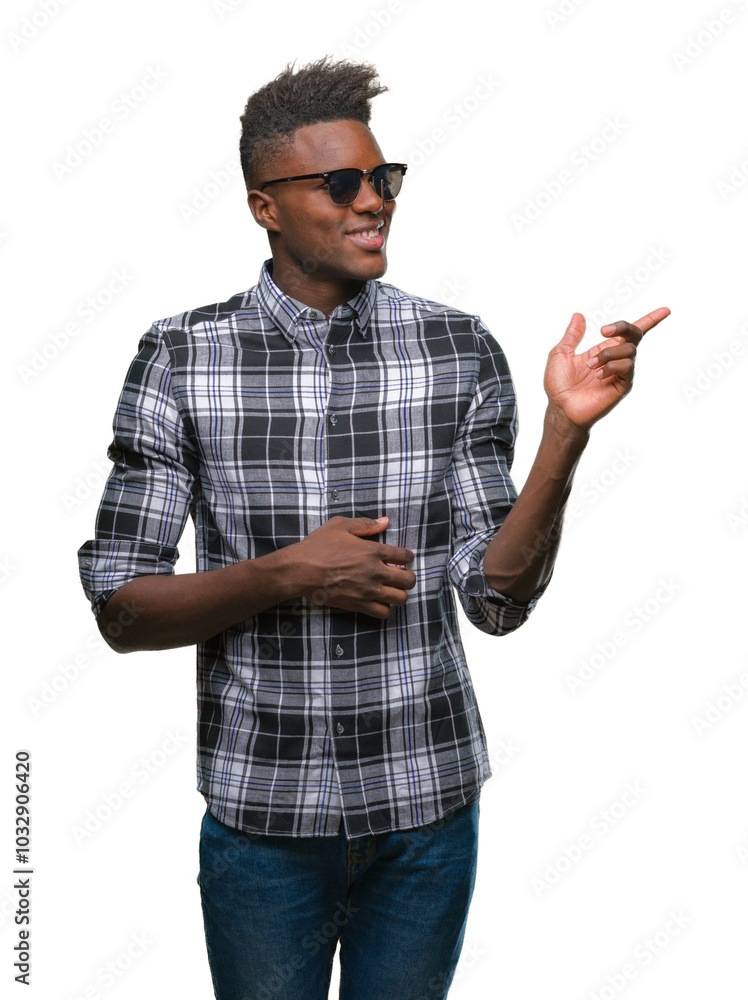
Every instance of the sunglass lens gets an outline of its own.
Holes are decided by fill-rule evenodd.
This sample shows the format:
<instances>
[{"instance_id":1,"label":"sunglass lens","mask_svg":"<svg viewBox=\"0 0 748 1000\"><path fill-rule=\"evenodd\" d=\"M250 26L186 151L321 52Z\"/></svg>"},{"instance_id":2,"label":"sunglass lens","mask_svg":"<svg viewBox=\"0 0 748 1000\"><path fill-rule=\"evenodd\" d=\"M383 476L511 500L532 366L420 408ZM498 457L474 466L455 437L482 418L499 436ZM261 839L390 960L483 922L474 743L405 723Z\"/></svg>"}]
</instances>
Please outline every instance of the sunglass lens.
<instances>
[{"instance_id":1,"label":"sunglass lens","mask_svg":"<svg viewBox=\"0 0 748 1000\"><path fill-rule=\"evenodd\" d=\"M375 189L381 196L382 186L384 182L384 199L387 201L394 200L399 192L402 184L403 174L401 167L392 167L385 165L381 171L377 171L374 176L375 182Z\"/></svg>"},{"instance_id":2,"label":"sunglass lens","mask_svg":"<svg viewBox=\"0 0 748 1000\"><path fill-rule=\"evenodd\" d=\"M350 205L357 199L360 189L361 177L358 171L353 169L342 169L330 173L328 183L328 190L333 203L340 205ZM378 195L382 197L382 188L384 185L384 197L386 201L394 200L401 188L403 176L403 168L384 165L375 170L372 176L373 185Z\"/></svg>"},{"instance_id":3,"label":"sunglass lens","mask_svg":"<svg viewBox=\"0 0 748 1000\"><path fill-rule=\"evenodd\" d=\"M329 177L328 188L331 199L336 205L351 205L357 198L361 179L358 171L351 169L343 169L331 173Z\"/></svg>"}]
</instances>

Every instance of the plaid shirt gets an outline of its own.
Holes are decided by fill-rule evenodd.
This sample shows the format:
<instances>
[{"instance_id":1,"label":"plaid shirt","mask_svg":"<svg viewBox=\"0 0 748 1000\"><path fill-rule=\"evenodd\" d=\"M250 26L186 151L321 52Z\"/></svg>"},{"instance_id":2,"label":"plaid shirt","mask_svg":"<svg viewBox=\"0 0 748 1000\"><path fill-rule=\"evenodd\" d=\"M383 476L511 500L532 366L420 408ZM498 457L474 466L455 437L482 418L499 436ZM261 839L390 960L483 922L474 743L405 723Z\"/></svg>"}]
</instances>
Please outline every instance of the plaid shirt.
<instances>
[{"instance_id":1,"label":"plaid shirt","mask_svg":"<svg viewBox=\"0 0 748 1000\"><path fill-rule=\"evenodd\" d=\"M334 309L330 318L285 295L272 281L272 259L265 261L257 285L225 301L158 321L142 336L119 399L108 456L114 464L98 510L94 535L78 551L81 582L96 616L115 589L141 574L172 574L188 514L195 521L197 571L213 570L297 542L334 515L389 517L388 528L370 538L413 550L416 585L385 620L321 605L302 597L273 606L197 645L198 729L197 785L216 819L246 832L295 836L333 836L343 820L346 837L419 827L474 799L491 773L485 735L462 646L454 596L455 590L469 621L488 635L508 634L525 622L549 581L527 602L514 601L489 587L483 572L483 553L517 498L510 472L518 424L513 383L504 352L477 316L408 294L389 284L369 279L355 297Z\"/></svg>"}]
</instances>

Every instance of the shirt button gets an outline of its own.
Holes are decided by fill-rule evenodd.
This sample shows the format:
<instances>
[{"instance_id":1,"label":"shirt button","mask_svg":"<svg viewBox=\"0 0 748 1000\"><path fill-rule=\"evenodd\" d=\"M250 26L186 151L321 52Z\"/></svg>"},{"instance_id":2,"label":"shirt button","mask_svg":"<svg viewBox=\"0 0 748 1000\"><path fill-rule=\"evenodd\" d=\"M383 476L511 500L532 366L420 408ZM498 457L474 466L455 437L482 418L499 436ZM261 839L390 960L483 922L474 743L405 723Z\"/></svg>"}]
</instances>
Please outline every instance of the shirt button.
<instances>
[{"instance_id":1,"label":"shirt button","mask_svg":"<svg viewBox=\"0 0 748 1000\"><path fill-rule=\"evenodd\" d=\"M331 496L333 500L338 500L340 496L340 492L336 489L332 491Z\"/></svg>"},{"instance_id":2,"label":"shirt button","mask_svg":"<svg viewBox=\"0 0 748 1000\"><path fill-rule=\"evenodd\" d=\"M327 346L328 354L330 355L334 355L335 353L335 345L331 344Z\"/></svg>"},{"instance_id":3,"label":"shirt button","mask_svg":"<svg viewBox=\"0 0 748 1000\"><path fill-rule=\"evenodd\" d=\"M319 313L313 310L312 309L309 313L309 318L315 320L319 318Z\"/></svg>"},{"instance_id":4,"label":"shirt button","mask_svg":"<svg viewBox=\"0 0 748 1000\"><path fill-rule=\"evenodd\" d=\"M331 424L334 425L337 423L337 419L338 419L336 414L331 414L329 419Z\"/></svg>"},{"instance_id":5,"label":"shirt button","mask_svg":"<svg viewBox=\"0 0 748 1000\"><path fill-rule=\"evenodd\" d=\"M340 723L338 723L336 727L337 731L338 734L342 734L344 731L344 726Z\"/></svg>"},{"instance_id":6,"label":"shirt button","mask_svg":"<svg viewBox=\"0 0 748 1000\"><path fill-rule=\"evenodd\" d=\"M336 644L335 652L338 657L342 656L344 652L343 648L338 644L337 646Z\"/></svg>"}]
</instances>

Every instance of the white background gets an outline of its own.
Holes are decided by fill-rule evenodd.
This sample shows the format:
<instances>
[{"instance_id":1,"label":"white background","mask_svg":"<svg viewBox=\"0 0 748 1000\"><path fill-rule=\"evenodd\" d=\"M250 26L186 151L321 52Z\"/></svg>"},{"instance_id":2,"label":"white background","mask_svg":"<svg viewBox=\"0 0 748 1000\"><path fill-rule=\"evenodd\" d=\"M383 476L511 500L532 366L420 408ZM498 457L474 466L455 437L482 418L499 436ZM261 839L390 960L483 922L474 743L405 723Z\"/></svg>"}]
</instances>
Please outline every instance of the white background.
<instances>
[{"instance_id":1,"label":"white background","mask_svg":"<svg viewBox=\"0 0 748 1000\"><path fill-rule=\"evenodd\" d=\"M205 803L195 788L194 649L119 656L103 646L79 581L76 550L93 532L116 400L140 337L155 319L221 299L255 284L269 244L247 208L238 162L239 116L249 95L286 66L330 55L372 61L390 91L374 100L372 126L386 158L411 164L390 233L387 282L480 315L507 353L517 389L521 422L513 474L520 490L537 452L546 400L542 383L547 354L577 310L589 319L581 351L600 341L599 326L668 305L673 313L642 341L632 393L595 427L577 471L553 582L526 625L508 637L488 637L463 620L463 637L494 764L482 796L478 878L452 998L696 998L744 994L748 840L744 559L748 540L748 475L744 465L748 314L745 298L748 149L745 112L748 4L699 0L515 0L490 6L481 0L262 4L258 2L49 0L3 5L3 160L0 260L3 266L5 479L0 571L5 618L0 833L0 989L41 999L211 997L197 884L197 834ZM30 990L13 983L13 757L21 747L33 754L33 976ZM70 170L54 169L107 116L116 126ZM133 792L93 834L79 830L123 784ZM192 525L181 539L179 572L194 570ZM128 277L121 292L106 291L116 271ZM82 311L90 295L98 310L89 321ZM517 224L535 202L535 221ZM567 169L571 184L552 184Z\"/></svg>"}]
</instances>

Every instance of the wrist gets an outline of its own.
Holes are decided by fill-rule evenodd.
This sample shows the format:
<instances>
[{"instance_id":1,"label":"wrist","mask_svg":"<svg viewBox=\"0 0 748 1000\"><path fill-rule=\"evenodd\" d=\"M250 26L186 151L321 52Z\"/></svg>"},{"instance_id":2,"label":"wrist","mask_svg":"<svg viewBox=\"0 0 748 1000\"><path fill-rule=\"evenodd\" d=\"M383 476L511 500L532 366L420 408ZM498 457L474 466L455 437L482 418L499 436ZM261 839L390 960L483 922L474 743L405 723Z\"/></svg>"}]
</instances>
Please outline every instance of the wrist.
<instances>
[{"instance_id":1,"label":"wrist","mask_svg":"<svg viewBox=\"0 0 748 1000\"><path fill-rule=\"evenodd\" d=\"M590 428L580 427L567 418L562 412L549 404L544 415L544 432L557 439L559 444L563 447L581 452L589 441L590 433Z\"/></svg>"},{"instance_id":2,"label":"wrist","mask_svg":"<svg viewBox=\"0 0 748 1000\"><path fill-rule=\"evenodd\" d=\"M294 599L303 596L300 582L299 563L295 556L295 544L279 548L262 556L245 561L254 586L261 588L262 592L274 598L273 604Z\"/></svg>"}]
</instances>

